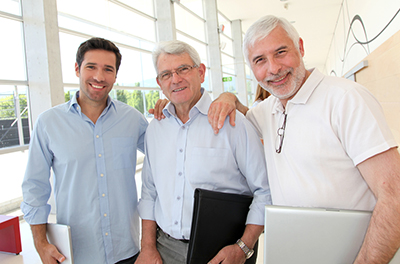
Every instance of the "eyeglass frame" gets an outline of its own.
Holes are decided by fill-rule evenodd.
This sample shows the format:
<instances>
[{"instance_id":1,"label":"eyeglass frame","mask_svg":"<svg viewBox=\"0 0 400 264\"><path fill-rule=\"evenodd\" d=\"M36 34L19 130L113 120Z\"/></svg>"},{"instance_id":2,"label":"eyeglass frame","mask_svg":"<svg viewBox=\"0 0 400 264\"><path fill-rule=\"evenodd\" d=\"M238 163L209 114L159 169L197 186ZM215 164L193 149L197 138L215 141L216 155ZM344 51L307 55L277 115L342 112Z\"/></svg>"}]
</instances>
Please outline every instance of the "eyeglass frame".
<instances>
[{"instance_id":1,"label":"eyeglass frame","mask_svg":"<svg viewBox=\"0 0 400 264\"><path fill-rule=\"evenodd\" d=\"M277 129L277 141L279 136L279 146L277 147L275 146L276 153L281 153L283 145L283 141L284 139L286 126L287 114L286 112L283 112L284 118L282 125L282 126Z\"/></svg>"},{"instance_id":2,"label":"eyeglass frame","mask_svg":"<svg viewBox=\"0 0 400 264\"><path fill-rule=\"evenodd\" d=\"M167 81L173 77L173 73L175 73L179 76L184 76L189 73L190 73L193 68L197 68L200 66L195 64L194 65L190 65L184 64L180 66L179 67L172 71L167 70L162 72L157 75L157 79L162 82ZM189 68L188 72L182 75L179 72L183 70L186 66L187 67ZM166 79L162 79L161 76L162 75L167 73L169 73L169 77Z\"/></svg>"}]
</instances>

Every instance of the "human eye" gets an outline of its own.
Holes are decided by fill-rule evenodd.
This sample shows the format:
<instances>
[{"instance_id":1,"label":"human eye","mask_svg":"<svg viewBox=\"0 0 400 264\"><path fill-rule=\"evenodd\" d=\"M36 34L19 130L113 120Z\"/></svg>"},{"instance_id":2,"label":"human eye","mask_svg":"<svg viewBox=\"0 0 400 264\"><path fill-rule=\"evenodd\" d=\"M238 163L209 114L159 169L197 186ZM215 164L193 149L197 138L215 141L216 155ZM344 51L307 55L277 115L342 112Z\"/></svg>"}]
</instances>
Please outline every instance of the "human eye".
<instances>
[{"instance_id":1,"label":"human eye","mask_svg":"<svg viewBox=\"0 0 400 264\"><path fill-rule=\"evenodd\" d=\"M278 50L276 53L277 56L282 56L286 54L287 52L287 50L285 49L281 49L283 50Z\"/></svg>"},{"instance_id":2,"label":"human eye","mask_svg":"<svg viewBox=\"0 0 400 264\"><path fill-rule=\"evenodd\" d=\"M181 67L177 70L179 73L180 74L185 74L189 72L190 70L190 66L185 65Z\"/></svg>"},{"instance_id":3,"label":"human eye","mask_svg":"<svg viewBox=\"0 0 400 264\"><path fill-rule=\"evenodd\" d=\"M162 80L166 80L171 76L171 72L164 72L160 74L160 79Z\"/></svg>"},{"instance_id":4,"label":"human eye","mask_svg":"<svg viewBox=\"0 0 400 264\"><path fill-rule=\"evenodd\" d=\"M257 57L259 58L255 58L253 61L254 64L257 65L265 61L263 57Z\"/></svg>"}]
</instances>

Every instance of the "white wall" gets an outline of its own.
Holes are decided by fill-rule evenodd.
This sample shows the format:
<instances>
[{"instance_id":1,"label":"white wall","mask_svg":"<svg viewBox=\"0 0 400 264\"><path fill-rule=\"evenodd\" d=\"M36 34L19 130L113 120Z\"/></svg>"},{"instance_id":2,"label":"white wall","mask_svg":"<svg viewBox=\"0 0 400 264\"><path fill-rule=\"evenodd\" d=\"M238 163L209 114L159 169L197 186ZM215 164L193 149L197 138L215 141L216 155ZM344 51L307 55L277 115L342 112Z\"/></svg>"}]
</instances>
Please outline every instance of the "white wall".
<instances>
[{"instance_id":1,"label":"white wall","mask_svg":"<svg viewBox=\"0 0 400 264\"><path fill-rule=\"evenodd\" d=\"M400 7L400 0L383 0L379 1L373 0L344 0L340 13L338 16L337 25L334 34L326 63L323 71L329 75L335 75L332 71L338 76L342 76L361 61L368 55L394 34L400 30L400 13L395 17L388 27L384 30L384 28L396 14ZM358 20L354 22L350 31L350 25L353 19L357 15L360 17L364 25L366 37L361 22ZM356 38L360 41L373 40L383 29L384 31L374 40L365 45L358 44ZM356 37L353 36L352 31Z\"/></svg>"}]
</instances>

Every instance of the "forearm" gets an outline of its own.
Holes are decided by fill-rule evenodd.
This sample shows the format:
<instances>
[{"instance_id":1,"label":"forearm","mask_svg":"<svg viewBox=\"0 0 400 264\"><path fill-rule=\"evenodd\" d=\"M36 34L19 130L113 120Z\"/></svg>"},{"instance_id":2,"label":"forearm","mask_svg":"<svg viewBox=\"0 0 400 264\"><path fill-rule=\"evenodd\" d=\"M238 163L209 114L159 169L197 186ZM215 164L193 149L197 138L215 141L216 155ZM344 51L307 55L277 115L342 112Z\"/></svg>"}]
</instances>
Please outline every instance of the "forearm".
<instances>
[{"instance_id":1,"label":"forearm","mask_svg":"<svg viewBox=\"0 0 400 264\"><path fill-rule=\"evenodd\" d=\"M377 202L375 206L367 232L363 244L357 257L355 263L388 263L400 246L400 156L396 148L393 148L372 157L361 163L357 166L369 186L377 198Z\"/></svg>"},{"instance_id":2,"label":"forearm","mask_svg":"<svg viewBox=\"0 0 400 264\"><path fill-rule=\"evenodd\" d=\"M31 229L35 247L37 251L38 251L49 243L47 239L46 232L47 228L47 224L40 224L38 225L31 225Z\"/></svg>"},{"instance_id":3,"label":"forearm","mask_svg":"<svg viewBox=\"0 0 400 264\"><path fill-rule=\"evenodd\" d=\"M255 244L258 240L264 228L264 226L249 224L247 225L246 226L245 231L241 239L246 245L248 247L251 249L253 249Z\"/></svg>"},{"instance_id":4,"label":"forearm","mask_svg":"<svg viewBox=\"0 0 400 264\"><path fill-rule=\"evenodd\" d=\"M141 246L142 250L145 249L154 249L156 248L157 226L156 222L151 220L142 220L142 235Z\"/></svg>"},{"instance_id":5,"label":"forearm","mask_svg":"<svg viewBox=\"0 0 400 264\"><path fill-rule=\"evenodd\" d=\"M376 205L362 246L354 264L369 263L388 263L393 257L400 245L400 210L398 201L392 201L392 203L388 204L379 201ZM397 206L398 210L392 210Z\"/></svg>"}]
</instances>

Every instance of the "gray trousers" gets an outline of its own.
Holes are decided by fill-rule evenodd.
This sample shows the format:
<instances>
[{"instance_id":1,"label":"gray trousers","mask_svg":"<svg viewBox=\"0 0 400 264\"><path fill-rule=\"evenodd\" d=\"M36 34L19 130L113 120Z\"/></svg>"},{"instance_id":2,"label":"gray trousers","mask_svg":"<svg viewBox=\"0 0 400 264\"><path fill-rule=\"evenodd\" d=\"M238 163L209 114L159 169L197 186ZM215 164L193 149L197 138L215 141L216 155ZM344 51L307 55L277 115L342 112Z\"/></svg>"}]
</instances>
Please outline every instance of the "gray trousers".
<instances>
[{"instance_id":1,"label":"gray trousers","mask_svg":"<svg viewBox=\"0 0 400 264\"><path fill-rule=\"evenodd\" d=\"M157 249L162 257L163 264L186 264L187 259L187 255L189 243L186 243L171 237L163 232L160 228L157 231Z\"/></svg>"}]
</instances>

